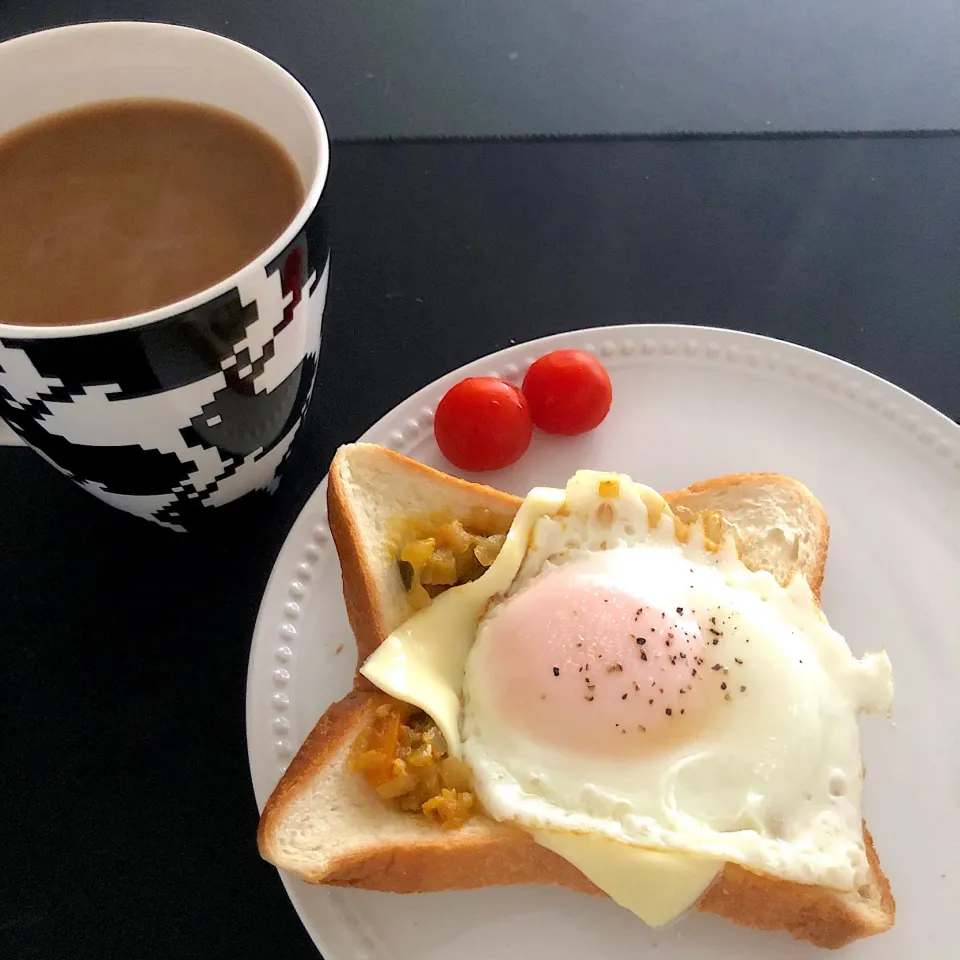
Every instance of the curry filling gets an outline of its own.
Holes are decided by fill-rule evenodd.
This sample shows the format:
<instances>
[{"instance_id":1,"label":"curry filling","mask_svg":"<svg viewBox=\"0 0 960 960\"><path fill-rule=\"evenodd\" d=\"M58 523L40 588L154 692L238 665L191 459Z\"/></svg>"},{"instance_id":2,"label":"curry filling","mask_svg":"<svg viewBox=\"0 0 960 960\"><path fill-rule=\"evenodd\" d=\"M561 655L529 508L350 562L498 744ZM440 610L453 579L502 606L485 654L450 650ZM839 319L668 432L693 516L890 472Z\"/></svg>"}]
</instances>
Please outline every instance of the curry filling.
<instances>
[{"instance_id":1,"label":"curry filling","mask_svg":"<svg viewBox=\"0 0 960 960\"><path fill-rule=\"evenodd\" d=\"M398 527L394 542L399 544L397 551L397 563L411 609L420 610L428 606L433 598L449 587L478 579L495 560L504 543L512 518L496 515L484 508L475 508L465 520L441 517L404 520Z\"/></svg>"},{"instance_id":2,"label":"curry filling","mask_svg":"<svg viewBox=\"0 0 960 960\"><path fill-rule=\"evenodd\" d=\"M449 755L442 733L427 715L413 706L397 701L377 706L372 724L359 735L352 748L350 765L383 800L393 803L401 810L421 813L444 829L460 828L476 810L475 798L471 790L471 770L463 761Z\"/></svg>"},{"instance_id":3,"label":"curry filling","mask_svg":"<svg viewBox=\"0 0 960 960\"><path fill-rule=\"evenodd\" d=\"M384 800L404 811L419 813L446 829L459 829L478 808L471 787L471 769L462 761L449 755L442 734L427 714L408 704L392 700L377 707L372 724L359 735L352 748L350 766ZM498 556L513 518L476 507L465 520L439 515L423 518L407 518L395 525L391 539L396 545L397 564L411 608L415 610L425 609L444 589L478 579Z\"/></svg>"}]
</instances>

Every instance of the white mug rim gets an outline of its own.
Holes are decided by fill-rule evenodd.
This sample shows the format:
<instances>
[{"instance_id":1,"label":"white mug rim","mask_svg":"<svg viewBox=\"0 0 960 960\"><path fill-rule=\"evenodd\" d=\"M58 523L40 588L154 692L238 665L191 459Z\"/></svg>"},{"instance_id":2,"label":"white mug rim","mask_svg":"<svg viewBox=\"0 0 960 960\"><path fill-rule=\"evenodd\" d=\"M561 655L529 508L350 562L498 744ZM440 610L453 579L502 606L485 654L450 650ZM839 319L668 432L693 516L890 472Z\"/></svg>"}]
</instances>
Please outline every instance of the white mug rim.
<instances>
[{"instance_id":1,"label":"white mug rim","mask_svg":"<svg viewBox=\"0 0 960 960\"><path fill-rule=\"evenodd\" d=\"M241 52L275 73L302 101L311 119L317 150L317 166L303 201L295 216L276 240L260 254L220 281L178 301L147 311L118 318L79 324L48 325L29 325L0 322L0 337L23 340L59 339L82 336L89 336L144 327L156 322L166 320L206 304L235 288L245 274L264 267L278 256L302 230L319 203L325 186L329 169L329 139L319 108L305 87L288 71L270 58L246 45L212 32L190 27L161 22L126 20L112 20L75 24L38 31L0 42L0 58L13 45L25 45L44 41L52 35L79 34L121 27L140 28L147 32L161 32L199 35Z\"/></svg>"}]
</instances>

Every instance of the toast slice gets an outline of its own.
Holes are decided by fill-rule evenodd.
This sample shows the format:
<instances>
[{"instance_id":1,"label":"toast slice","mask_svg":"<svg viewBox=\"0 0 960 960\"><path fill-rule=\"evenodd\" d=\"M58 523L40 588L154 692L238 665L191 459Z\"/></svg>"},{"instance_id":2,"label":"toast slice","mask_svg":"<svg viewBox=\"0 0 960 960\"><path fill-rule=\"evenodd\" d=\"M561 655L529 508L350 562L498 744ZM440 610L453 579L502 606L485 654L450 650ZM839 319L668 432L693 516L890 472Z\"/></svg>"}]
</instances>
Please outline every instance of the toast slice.
<instances>
[{"instance_id":1,"label":"toast slice","mask_svg":"<svg viewBox=\"0 0 960 960\"><path fill-rule=\"evenodd\" d=\"M595 895L601 892L570 863L535 843L523 830L482 817L473 818L459 831L441 831L419 816L400 813L384 804L347 765L352 742L387 698L359 676L355 691L329 708L310 734L265 807L258 832L260 851L268 861L309 881L404 893L523 883L548 883ZM465 518L477 505L507 519L519 508L521 500L495 490L454 479L380 447L358 444L341 448L331 466L328 496L330 524L342 563L346 604L363 659L410 614L393 547L388 543L394 518L437 513ZM784 582L799 571L819 597L830 533L825 513L813 495L799 482L776 474L747 474L711 480L664 496L675 512L719 511L734 530L745 564L769 571ZM761 930L783 930L822 947L834 948L890 928L894 919L894 901L865 824L863 829L872 874L869 883L849 893L771 878L728 863L697 908Z\"/></svg>"}]
</instances>

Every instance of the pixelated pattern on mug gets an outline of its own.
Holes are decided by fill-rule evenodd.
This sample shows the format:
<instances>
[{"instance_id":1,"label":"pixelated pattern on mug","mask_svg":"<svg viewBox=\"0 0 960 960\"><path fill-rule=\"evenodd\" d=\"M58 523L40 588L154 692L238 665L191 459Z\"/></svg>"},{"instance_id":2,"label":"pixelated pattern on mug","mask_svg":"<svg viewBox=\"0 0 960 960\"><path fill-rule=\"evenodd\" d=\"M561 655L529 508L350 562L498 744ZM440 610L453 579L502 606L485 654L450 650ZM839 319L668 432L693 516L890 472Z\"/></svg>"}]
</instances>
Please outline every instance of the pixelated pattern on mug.
<instances>
[{"instance_id":1,"label":"pixelated pattern on mug","mask_svg":"<svg viewBox=\"0 0 960 960\"><path fill-rule=\"evenodd\" d=\"M184 530L208 508L226 503L250 490L272 486L299 427L313 388L320 342L320 327L328 277L327 247L308 251L306 232L301 232L276 259L212 302L145 327L64 339L36 340L0 339L0 408L15 432L50 462L102 500L173 529Z\"/></svg>"}]
</instances>

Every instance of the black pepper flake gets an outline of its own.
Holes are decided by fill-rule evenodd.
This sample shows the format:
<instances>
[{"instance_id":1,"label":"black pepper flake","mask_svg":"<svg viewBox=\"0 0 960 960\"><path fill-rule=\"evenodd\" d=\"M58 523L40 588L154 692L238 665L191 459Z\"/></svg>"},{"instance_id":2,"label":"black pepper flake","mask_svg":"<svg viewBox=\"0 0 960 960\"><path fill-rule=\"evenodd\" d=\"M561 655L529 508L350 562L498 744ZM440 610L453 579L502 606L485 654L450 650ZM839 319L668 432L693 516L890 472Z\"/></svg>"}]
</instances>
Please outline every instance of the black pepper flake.
<instances>
[{"instance_id":1,"label":"black pepper flake","mask_svg":"<svg viewBox=\"0 0 960 960\"><path fill-rule=\"evenodd\" d=\"M646 641L646 638L642 637L637 637L636 640L637 644L642 645L640 646L645 645Z\"/></svg>"},{"instance_id":2,"label":"black pepper flake","mask_svg":"<svg viewBox=\"0 0 960 960\"><path fill-rule=\"evenodd\" d=\"M677 607L675 612L679 615L683 615L683 607Z\"/></svg>"},{"instance_id":3,"label":"black pepper flake","mask_svg":"<svg viewBox=\"0 0 960 960\"><path fill-rule=\"evenodd\" d=\"M680 709L680 713L682 716L685 712L685 709L683 708Z\"/></svg>"},{"instance_id":4,"label":"black pepper flake","mask_svg":"<svg viewBox=\"0 0 960 960\"><path fill-rule=\"evenodd\" d=\"M621 662L615 662L607 667L607 673L622 672L623 669Z\"/></svg>"},{"instance_id":5,"label":"black pepper flake","mask_svg":"<svg viewBox=\"0 0 960 960\"><path fill-rule=\"evenodd\" d=\"M640 688L638 683L635 681L633 682L634 692L638 692Z\"/></svg>"},{"instance_id":6,"label":"black pepper flake","mask_svg":"<svg viewBox=\"0 0 960 960\"><path fill-rule=\"evenodd\" d=\"M709 629L709 633L715 636L722 636L721 632L712 627Z\"/></svg>"},{"instance_id":7,"label":"black pepper flake","mask_svg":"<svg viewBox=\"0 0 960 960\"><path fill-rule=\"evenodd\" d=\"M747 689L745 685L741 685L740 688L740 692L742 693L746 692L746 688Z\"/></svg>"},{"instance_id":8,"label":"black pepper flake","mask_svg":"<svg viewBox=\"0 0 960 960\"><path fill-rule=\"evenodd\" d=\"M726 682L722 682L720 686L721 690L725 690L727 689L727 685Z\"/></svg>"},{"instance_id":9,"label":"black pepper flake","mask_svg":"<svg viewBox=\"0 0 960 960\"><path fill-rule=\"evenodd\" d=\"M650 699L649 700L649 705L653 705L654 701L652 698Z\"/></svg>"},{"instance_id":10,"label":"black pepper flake","mask_svg":"<svg viewBox=\"0 0 960 960\"><path fill-rule=\"evenodd\" d=\"M581 673L583 672L583 668L582 664L579 668L578 672Z\"/></svg>"},{"instance_id":11,"label":"black pepper flake","mask_svg":"<svg viewBox=\"0 0 960 960\"><path fill-rule=\"evenodd\" d=\"M679 690L679 694L683 695L686 691L686 688L681 687Z\"/></svg>"},{"instance_id":12,"label":"black pepper flake","mask_svg":"<svg viewBox=\"0 0 960 960\"><path fill-rule=\"evenodd\" d=\"M722 665L720 663L716 663L710 668L714 671L719 671L722 669Z\"/></svg>"},{"instance_id":13,"label":"black pepper flake","mask_svg":"<svg viewBox=\"0 0 960 960\"><path fill-rule=\"evenodd\" d=\"M663 688L659 688L659 693L662 694L664 693L664 689Z\"/></svg>"},{"instance_id":14,"label":"black pepper flake","mask_svg":"<svg viewBox=\"0 0 960 960\"><path fill-rule=\"evenodd\" d=\"M672 632L668 632L667 635L668 639L674 639L676 635Z\"/></svg>"},{"instance_id":15,"label":"black pepper flake","mask_svg":"<svg viewBox=\"0 0 960 960\"><path fill-rule=\"evenodd\" d=\"M686 655L684 652L680 652L678 656L682 659L686 659Z\"/></svg>"},{"instance_id":16,"label":"black pepper flake","mask_svg":"<svg viewBox=\"0 0 960 960\"><path fill-rule=\"evenodd\" d=\"M560 670L558 666L554 666L553 669L553 676L558 677L560 673Z\"/></svg>"},{"instance_id":17,"label":"black pepper flake","mask_svg":"<svg viewBox=\"0 0 960 960\"><path fill-rule=\"evenodd\" d=\"M697 676L697 672L696 668L692 668L691 675L691 676L695 677Z\"/></svg>"},{"instance_id":18,"label":"black pepper flake","mask_svg":"<svg viewBox=\"0 0 960 960\"><path fill-rule=\"evenodd\" d=\"M734 658L736 663L739 665L741 665L743 664L743 660L739 658Z\"/></svg>"},{"instance_id":19,"label":"black pepper flake","mask_svg":"<svg viewBox=\"0 0 960 960\"><path fill-rule=\"evenodd\" d=\"M642 661L647 661L648 657L645 651L641 651L640 655Z\"/></svg>"},{"instance_id":20,"label":"black pepper flake","mask_svg":"<svg viewBox=\"0 0 960 960\"><path fill-rule=\"evenodd\" d=\"M628 695L627 693L623 693L621 697L622 700L626 700Z\"/></svg>"},{"instance_id":21,"label":"black pepper flake","mask_svg":"<svg viewBox=\"0 0 960 960\"><path fill-rule=\"evenodd\" d=\"M667 707L669 708L666 708L665 712L667 716L672 716L672 708Z\"/></svg>"},{"instance_id":22,"label":"black pepper flake","mask_svg":"<svg viewBox=\"0 0 960 960\"><path fill-rule=\"evenodd\" d=\"M646 728L642 725L638 725L638 729L639 731L644 733L646 732Z\"/></svg>"},{"instance_id":23,"label":"black pepper flake","mask_svg":"<svg viewBox=\"0 0 960 960\"><path fill-rule=\"evenodd\" d=\"M714 625L716 625L716 617L711 617L710 619L709 617L709 622Z\"/></svg>"},{"instance_id":24,"label":"black pepper flake","mask_svg":"<svg viewBox=\"0 0 960 960\"><path fill-rule=\"evenodd\" d=\"M587 695L583 698L587 701L590 702L594 700L594 696L592 695Z\"/></svg>"}]
</instances>

